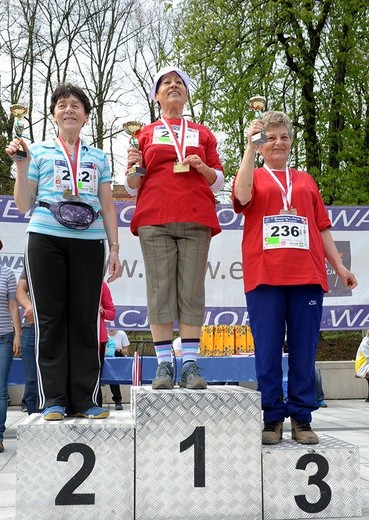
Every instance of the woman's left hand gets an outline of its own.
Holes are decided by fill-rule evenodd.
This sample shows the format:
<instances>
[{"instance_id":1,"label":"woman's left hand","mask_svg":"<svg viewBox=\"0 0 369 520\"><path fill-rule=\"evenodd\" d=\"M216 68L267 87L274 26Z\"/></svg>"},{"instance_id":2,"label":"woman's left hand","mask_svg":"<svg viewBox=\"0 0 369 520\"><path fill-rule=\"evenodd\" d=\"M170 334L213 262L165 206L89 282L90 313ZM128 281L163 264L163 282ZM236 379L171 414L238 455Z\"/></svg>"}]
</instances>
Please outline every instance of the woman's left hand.
<instances>
[{"instance_id":1,"label":"woman's left hand","mask_svg":"<svg viewBox=\"0 0 369 520\"><path fill-rule=\"evenodd\" d=\"M182 164L189 164L192 168L196 169L199 173L205 173L205 171L209 169L208 167L202 160L198 155L188 155L182 162Z\"/></svg>"},{"instance_id":2,"label":"woman's left hand","mask_svg":"<svg viewBox=\"0 0 369 520\"><path fill-rule=\"evenodd\" d=\"M192 168L196 169L199 174L203 175L209 185L213 185L217 178L217 175L214 169L206 165L201 158L197 155L188 155L182 162L182 164L189 164Z\"/></svg>"},{"instance_id":3,"label":"woman's left hand","mask_svg":"<svg viewBox=\"0 0 369 520\"><path fill-rule=\"evenodd\" d=\"M339 268L335 269L336 274L338 275L342 282L344 286L348 287L349 289L353 289L358 285L357 280L354 274L350 271L343 265L342 264Z\"/></svg>"},{"instance_id":4,"label":"woman's left hand","mask_svg":"<svg viewBox=\"0 0 369 520\"><path fill-rule=\"evenodd\" d=\"M115 280L119 277L121 276L122 268L118 253L117 251L110 251L108 261L108 272L110 276L107 280L108 284L109 283Z\"/></svg>"}]
</instances>

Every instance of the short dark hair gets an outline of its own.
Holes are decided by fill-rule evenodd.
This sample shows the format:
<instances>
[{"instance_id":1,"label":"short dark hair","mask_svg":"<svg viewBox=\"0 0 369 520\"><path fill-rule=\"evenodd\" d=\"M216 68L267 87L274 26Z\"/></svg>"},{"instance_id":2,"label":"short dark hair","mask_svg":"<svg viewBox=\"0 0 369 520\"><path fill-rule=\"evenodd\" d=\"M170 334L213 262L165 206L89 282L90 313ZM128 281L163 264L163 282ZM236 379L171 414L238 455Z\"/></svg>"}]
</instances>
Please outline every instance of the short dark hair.
<instances>
[{"instance_id":1,"label":"short dark hair","mask_svg":"<svg viewBox=\"0 0 369 520\"><path fill-rule=\"evenodd\" d=\"M74 96L83 104L86 114L90 114L92 110L92 106L89 99L82 89L79 87L70 83L64 83L58 85L55 89L52 94L50 106L50 112L53 116L57 102L61 99L66 99L72 95Z\"/></svg>"}]
</instances>

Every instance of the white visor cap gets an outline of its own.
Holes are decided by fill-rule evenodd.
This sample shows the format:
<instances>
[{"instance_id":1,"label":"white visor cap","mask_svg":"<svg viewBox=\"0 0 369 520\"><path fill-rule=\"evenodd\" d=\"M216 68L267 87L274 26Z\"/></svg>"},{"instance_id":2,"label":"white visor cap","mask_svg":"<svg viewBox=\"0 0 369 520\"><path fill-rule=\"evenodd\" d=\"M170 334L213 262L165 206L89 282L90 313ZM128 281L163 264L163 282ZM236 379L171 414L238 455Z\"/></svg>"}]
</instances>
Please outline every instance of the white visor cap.
<instances>
[{"instance_id":1,"label":"white visor cap","mask_svg":"<svg viewBox=\"0 0 369 520\"><path fill-rule=\"evenodd\" d=\"M176 72L181 78L185 85L187 90L189 88L190 80L189 76L185 73L176 67L170 66L166 66L158 71L155 76L153 85L150 92L150 97L154 102L155 100L155 96L157 91L157 87L158 83L162 77L163 76L171 72Z\"/></svg>"}]
</instances>

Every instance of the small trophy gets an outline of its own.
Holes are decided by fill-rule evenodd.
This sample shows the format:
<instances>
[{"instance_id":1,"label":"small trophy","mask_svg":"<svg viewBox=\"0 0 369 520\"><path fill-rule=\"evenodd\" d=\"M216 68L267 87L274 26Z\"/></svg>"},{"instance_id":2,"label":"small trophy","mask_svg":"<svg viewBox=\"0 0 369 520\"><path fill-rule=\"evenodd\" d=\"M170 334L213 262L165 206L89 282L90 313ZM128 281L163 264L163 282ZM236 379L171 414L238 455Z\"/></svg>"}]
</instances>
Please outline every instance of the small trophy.
<instances>
[{"instance_id":1,"label":"small trophy","mask_svg":"<svg viewBox=\"0 0 369 520\"><path fill-rule=\"evenodd\" d=\"M256 118L262 119L262 113L265 108L266 101L265 97L261 96L254 96L249 101L249 105L251 109L255 111ZM260 144L258 145L264 144L267 140L267 135L263 132L259 132L251 136L251 141L255 144Z\"/></svg>"},{"instance_id":2,"label":"small trophy","mask_svg":"<svg viewBox=\"0 0 369 520\"><path fill-rule=\"evenodd\" d=\"M16 136L16 139L21 139L23 134L24 126L24 117L28 111L28 107L23 104L12 104L10 107L11 114L14 116L14 132ZM21 146L20 146L14 157L16 159L23 159L27 157L27 153L23 150Z\"/></svg>"},{"instance_id":3,"label":"small trophy","mask_svg":"<svg viewBox=\"0 0 369 520\"><path fill-rule=\"evenodd\" d=\"M123 124L123 129L127 134L131 136L130 139L130 143L134 148L139 149L139 145L138 141L137 136L144 126L144 124L140 122L136 121L130 121ZM137 163L131 166L128 170L128 174L126 175L133 176L143 176L146 172L145 168L142 167Z\"/></svg>"}]
</instances>

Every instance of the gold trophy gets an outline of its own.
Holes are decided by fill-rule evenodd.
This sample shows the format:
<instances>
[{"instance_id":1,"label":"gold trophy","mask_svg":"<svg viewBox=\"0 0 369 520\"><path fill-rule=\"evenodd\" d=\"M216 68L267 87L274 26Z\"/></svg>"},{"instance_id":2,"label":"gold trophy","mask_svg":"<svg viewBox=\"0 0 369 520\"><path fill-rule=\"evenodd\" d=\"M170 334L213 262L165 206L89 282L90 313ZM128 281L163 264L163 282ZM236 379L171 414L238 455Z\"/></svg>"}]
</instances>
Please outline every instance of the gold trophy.
<instances>
[{"instance_id":1,"label":"gold trophy","mask_svg":"<svg viewBox=\"0 0 369 520\"><path fill-rule=\"evenodd\" d=\"M136 121L130 121L123 124L123 129L127 134L131 136L130 139L130 143L134 148L139 149L139 145L138 141L137 136L144 126L144 124L140 122ZM141 176L145 175L146 171L139 163L132 165L128 170L128 176Z\"/></svg>"},{"instance_id":2,"label":"gold trophy","mask_svg":"<svg viewBox=\"0 0 369 520\"><path fill-rule=\"evenodd\" d=\"M14 132L16 136L16 139L21 139L24 129L24 117L28 111L28 107L23 104L12 104L10 107L11 114L14 116ZM20 146L14 157L16 159L23 159L27 157L27 153L23 150L24 149Z\"/></svg>"},{"instance_id":3,"label":"gold trophy","mask_svg":"<svg viewBox=\"0 0 369 520\"><path fill-rule=\"evenodd\" d=\"M262 113L265 108L266 101L265 97L261 96L254 96L249 101L249 105L251 109L255 111L256 118L262 119ZM252 135L251 139L252 143L261 145L267 142L267 135L263 132L259 132L253 135Z\"/></svg>"}]
</instances>

